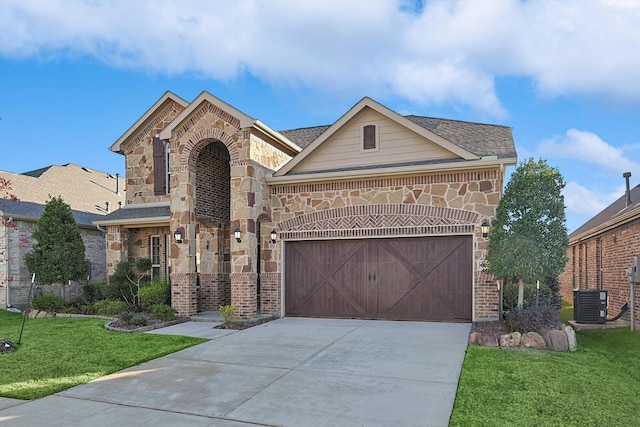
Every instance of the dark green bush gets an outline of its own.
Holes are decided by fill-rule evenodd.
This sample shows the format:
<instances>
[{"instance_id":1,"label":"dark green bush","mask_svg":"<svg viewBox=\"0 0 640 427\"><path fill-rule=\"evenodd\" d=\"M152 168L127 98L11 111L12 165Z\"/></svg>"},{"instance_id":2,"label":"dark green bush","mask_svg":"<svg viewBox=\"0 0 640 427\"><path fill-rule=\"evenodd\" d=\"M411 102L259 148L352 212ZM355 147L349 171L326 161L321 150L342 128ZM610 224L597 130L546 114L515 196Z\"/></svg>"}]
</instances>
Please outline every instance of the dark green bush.
<instances>
[{"instance_id":1,"label":"dark green bush","mask_svg":"<svg viewBox=\"0 0 640 427\"><path fill-rule=\"evenodd\" d=\"M171 293L171 288L170 283L166 280L154 280L151 284L140 289L138 293L139 305L145 310L150 310L155 305L170 305Z\"/></svg>"},{"instance_id":2,"label":"dark green bush","mask_svg":"<svg viewBox=\"0 0 640 427\"><path fill-rule=\"evenodd\" d=\"M134 315L131 311L127 310L123 310L119 315L120 320L121 320L127 323L130 323L134 316Z\"/></svg>"},{"instance_id":3,"label":"dark green bush","mask_svg":"<svg viewBox=\"0 0 640 427\"><path fill-rule=\"evenodd\" d=\"M517 331L522 333L533 332L543 333L545 331L557 328L561 325L559 318L559 309L555 306L542 305L538 306L534 306L521 309L515 309L506 314L504 322L506 327L509 331Z\"/></svg>"},{"instance_id":4,"label":"dark green bush","mask_svg":"<svg viewBox=\"0 0 640 427\"><path fill-rule=\"evenodd\" d=\"M145 326L148 324L148 320L145 315L140 314L136 314L138 315L133 315L129 323L132 325L137 326Z\"/></svg>"},{"instance_id":5,"label":"dark green bush","mask_svg":"<svg viewBox=\"0 0 640 427\"><path fill-rule=\"evenodd\" d=\"M151 307L151 311L159 320L164 321L170 321L176 319L176 314L174 308L168 305L164 304L156 304Z\"/></svg>"},{"instance_id":6,"label":"dark green bush","mask_svg":"<svg viewBox=\"0 0 640 427\"><path fill-rule=\"evenodd\" d=\"M101 300L94 303L96 314L105 315L116 315L127 309L128 305L123 301L111 300Z\"/></svg>"},{"instance_id":7,"label":"dark green bush","mask_svg":"<svg viewBox=\"0 0 640 427\"><path fill-rule=\"evenodd\" d=\"M96 305L94 304L86 304L81 306L81 313L87 315L94 315L98 314Z\"/></svg>"},{"instance_id":8,"label":"dark green bush","mask_svg":"<svg viewBox=\"0 0 640 427\"><path fill-rule=\"evenodd\" d=\"M83 297L86 302L92 303L99 300L104 299L104 297L102 294L102 290L105 286L107 284L103 282L89 283L83 286Z\"/></svg>"},{"instance_id":9,"label":"dark green bush","mask_svg":"<svg viewBox=\"0 0 640 427\"><path fill-rule=\"evenodd\" d=\"M70 304L62 297L57 295L52 292L47 292L42 295L31 298L31 308L38 310L43 310L55 312L63 312Z\"/></svg>"}]
</instances>

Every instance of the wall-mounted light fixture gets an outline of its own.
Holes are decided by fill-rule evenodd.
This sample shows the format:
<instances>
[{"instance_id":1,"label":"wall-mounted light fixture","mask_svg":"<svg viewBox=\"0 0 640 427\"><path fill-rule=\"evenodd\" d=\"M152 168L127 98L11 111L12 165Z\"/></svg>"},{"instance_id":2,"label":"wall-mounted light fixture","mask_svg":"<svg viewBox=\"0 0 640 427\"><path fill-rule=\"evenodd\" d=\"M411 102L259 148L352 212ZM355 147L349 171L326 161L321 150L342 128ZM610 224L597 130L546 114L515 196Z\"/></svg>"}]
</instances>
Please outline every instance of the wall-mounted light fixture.
<instances>
[{"instance_id":1,"label":"wall-mounted light fixture","mask_svg":"<svg viewBox=\"0 0 640 427\"><path fill-rule=\"evenodd\" d=\"M489 232L490 228L490 225L486 220L481 224L481 229L483 239L484 238L488 237Z\"/></svg>"},{"instance_id":2,"label":"wall-mounted light fixture","mask_svg":"<svg viewBox=\"0 0 640 427\"><path fill-rule=\"evenodd\" d=\"M240 228L236 228L234 232L234 236L237 242L237 243L241 243L241 230Z\"/></svg>"},{"instance_id":3,"label":"wall-mounted light fixture","mask_svg":"<svg viewBox=\"0 0 640 427\"><path fill-rule=\"evenodd\" d=\"M181 243L183 242L182 237L183 239L183 228L181 227L177 229L176 229L174 233L174 239L176 242L177 243Z\"/></svg>"},{"instance_id":4,"label":"wall-mounted light fixture","mask_svg":"<svg viewBox=\"0 0 640 427\"><path fill-rule=\"evenodd\" d=\"M275 229L275 228L271 231L270 235L271 239L271 243L275 244L276 242L277 237L277 233Z\"/></svg>"}]
</instances>

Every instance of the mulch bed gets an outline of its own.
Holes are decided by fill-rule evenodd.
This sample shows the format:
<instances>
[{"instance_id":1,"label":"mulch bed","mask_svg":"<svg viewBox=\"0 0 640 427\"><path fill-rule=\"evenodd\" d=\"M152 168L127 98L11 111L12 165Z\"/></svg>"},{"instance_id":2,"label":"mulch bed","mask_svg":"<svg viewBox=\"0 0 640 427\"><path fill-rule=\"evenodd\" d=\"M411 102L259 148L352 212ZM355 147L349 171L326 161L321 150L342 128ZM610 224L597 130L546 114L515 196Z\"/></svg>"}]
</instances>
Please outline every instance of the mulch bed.
<instances>
[{"instance_id":1,"label":"mulch bed","mask_svg":"<svg viewBox=\"0 0 640 427\"><path fill-rule=\"evenodd\" d=\"M214 327L216 329L223 329L242 330L250 328L276 319L275 317L269 317L265 318L256 319L248 320L244 320L225 323Z\"/></svg>"}]
</instances>

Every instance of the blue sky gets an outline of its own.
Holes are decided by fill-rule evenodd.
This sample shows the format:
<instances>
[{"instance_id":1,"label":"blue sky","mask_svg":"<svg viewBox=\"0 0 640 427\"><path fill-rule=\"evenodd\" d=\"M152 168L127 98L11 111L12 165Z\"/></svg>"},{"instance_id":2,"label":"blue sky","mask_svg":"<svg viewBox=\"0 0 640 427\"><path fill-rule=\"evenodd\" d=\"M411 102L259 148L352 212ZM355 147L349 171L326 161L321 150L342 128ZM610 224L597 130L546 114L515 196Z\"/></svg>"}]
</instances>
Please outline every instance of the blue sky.
<instances>
[{"instance_id":1,"label":"blue sky","mask_svg":"<svg viewBox=\"0 0 640 427\"><path fill-rule=\"evenodd\" d=\"M286 0L258 1L55 1L0 1L0 170L20 173L54 164L73 163L111 173L124 173L124 158L107 150L167 89L189 101L205 90L276 130L330 124L366 95L400 113L506 125L512 127L520 160L542 157L563 174L567 185L564 191L569 230L573 230L624 193L623 172L632 171L631 185L640 184L640 1L622 0L539 1L481 0L466 1Z\"/></svg>"}]
</instances>

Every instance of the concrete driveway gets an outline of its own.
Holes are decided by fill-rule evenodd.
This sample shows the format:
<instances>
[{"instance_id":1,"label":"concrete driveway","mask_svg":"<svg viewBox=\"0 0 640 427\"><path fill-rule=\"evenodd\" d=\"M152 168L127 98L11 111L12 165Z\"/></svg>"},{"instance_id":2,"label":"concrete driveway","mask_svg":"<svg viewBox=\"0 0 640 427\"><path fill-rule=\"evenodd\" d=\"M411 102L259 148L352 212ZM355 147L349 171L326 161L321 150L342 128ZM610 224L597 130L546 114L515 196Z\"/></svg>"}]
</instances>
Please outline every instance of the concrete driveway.
<instances>
[{"instance_id":1,"label":"concrete driveway","mask_svg":"<svg viewBox=\"0 0 640 427\"><path fill-rule=\"evenodd\" d=\"M241 331L212 330L210 324L184 324L181 328L197 327L210 341L39 400L28 402L4 400L5 409L0 409L0 422L13 426L112 426L125 425L148 426L254 426L446 426L453 406L458 380L470 329L470 324L374 321L332 319L284 318ZM173 333L166 328L158 333Z\"/></svg>"}]
</instances>

